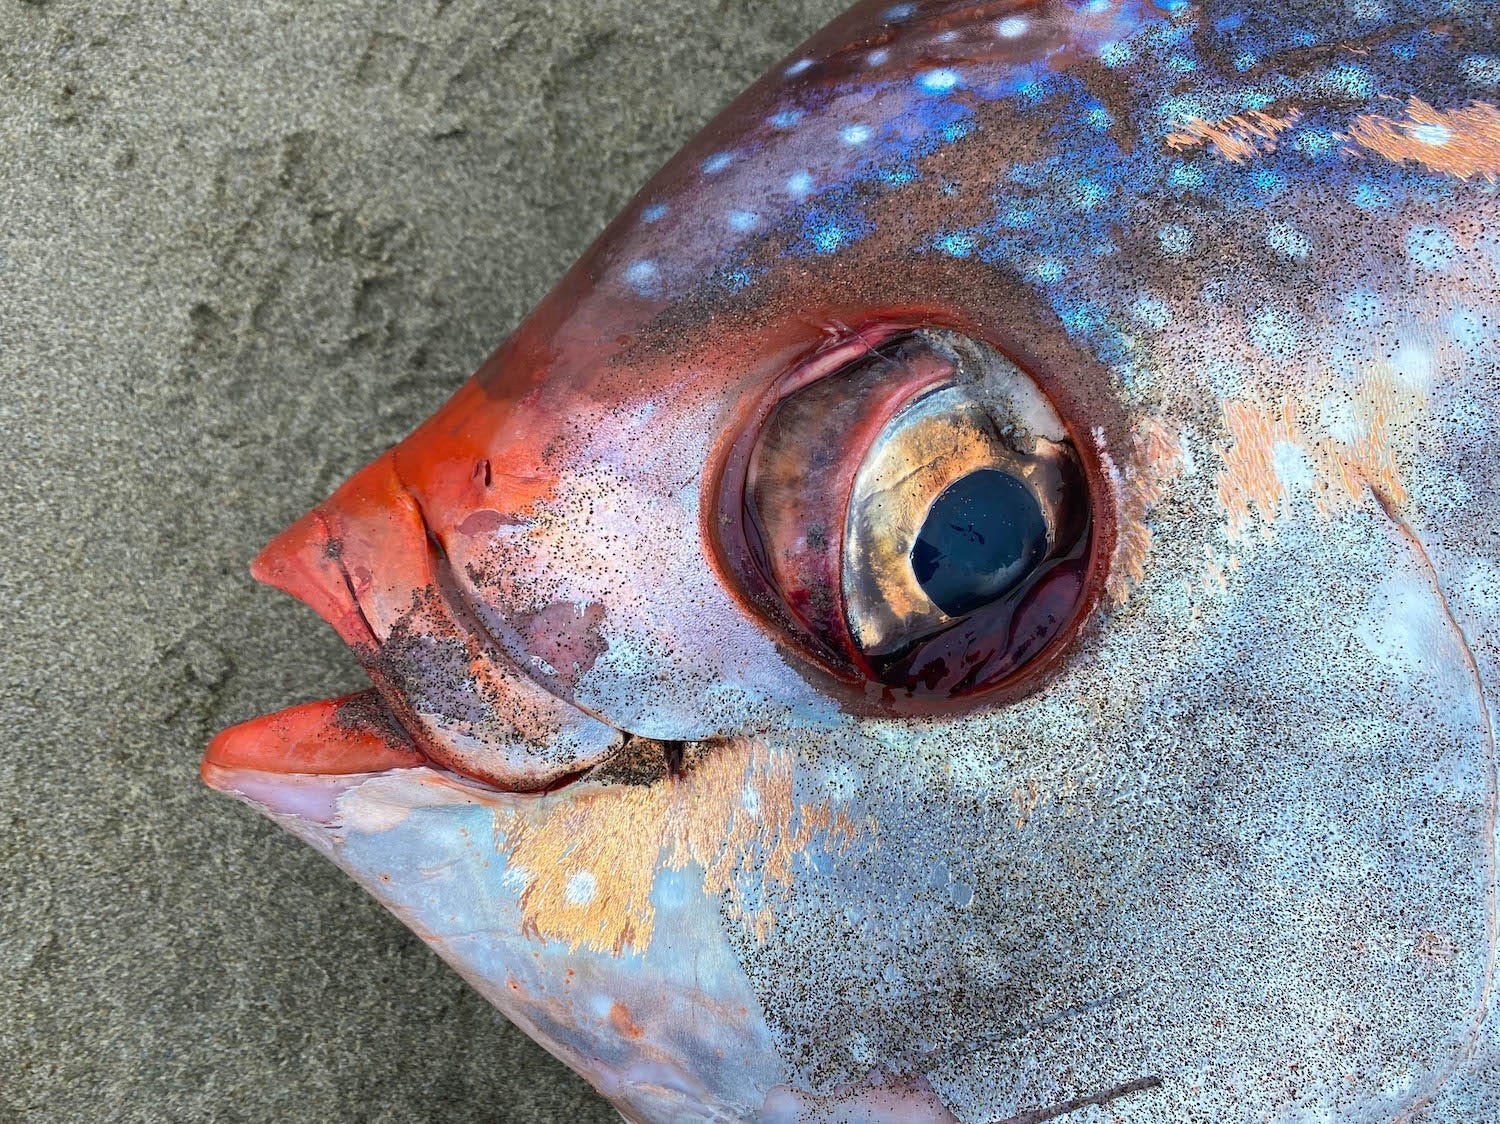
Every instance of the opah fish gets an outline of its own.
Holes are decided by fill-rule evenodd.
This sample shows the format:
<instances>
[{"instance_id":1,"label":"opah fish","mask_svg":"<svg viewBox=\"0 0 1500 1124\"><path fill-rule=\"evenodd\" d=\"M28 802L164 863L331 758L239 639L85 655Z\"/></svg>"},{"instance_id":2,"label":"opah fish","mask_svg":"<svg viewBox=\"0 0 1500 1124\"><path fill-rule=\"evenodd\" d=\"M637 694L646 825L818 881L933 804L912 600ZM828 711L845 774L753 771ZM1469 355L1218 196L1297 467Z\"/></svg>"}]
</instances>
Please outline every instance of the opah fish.
<instances>
[{"instance_id":1,"label":"opah fish","mask_svg":"<svg viewBox=\"0 0 1500 1124\"><path fill-rule=\"evenodd\" d=\"M1118 1120L1494 1119L1500 1100L1495 1016L1496 439L1500 46L1489 10L1468 3L880 2L836 20L739 99L661 171L538 308L432 418L268 545L253 572L310 604L354 648L374 686L356 697L308 704L224 731L208 750L203 774L331 856L507 1014L634 1119L1040 1120L1102 1104Z\"/></svg>"}]
</instances>

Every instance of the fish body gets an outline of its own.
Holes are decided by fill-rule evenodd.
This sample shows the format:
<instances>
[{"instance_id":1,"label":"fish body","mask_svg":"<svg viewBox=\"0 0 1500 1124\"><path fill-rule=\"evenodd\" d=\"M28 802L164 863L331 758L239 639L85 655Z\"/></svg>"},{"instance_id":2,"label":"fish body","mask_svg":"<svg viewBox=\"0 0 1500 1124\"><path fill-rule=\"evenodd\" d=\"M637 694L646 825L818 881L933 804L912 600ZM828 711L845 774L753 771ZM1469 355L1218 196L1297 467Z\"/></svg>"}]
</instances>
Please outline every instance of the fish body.
<instances>
[{"instance_id":1,"label":"fish body","mask_svg":"<svg viewBox=\"0 0 1500 1124\"><path fill-rule=\"evenodd\" d=\"M472 984L634 1120L1036 1120L1106 1108L1117 1120L1500 1119L1500 1046L1493 993L1496 943L1497 430L1492 404L1500 387L1500 44L1491 10L1471 3L881 2L856 6L752 87L660 172L538 307L434 416L266 547L253 571L312 605L360 656L373 689L234 726L210 745L202 771L329 856L413 928ZM972 578L998 487L1031 488L1008 512L1018 550Z\"/></svg>"}]
</instances>

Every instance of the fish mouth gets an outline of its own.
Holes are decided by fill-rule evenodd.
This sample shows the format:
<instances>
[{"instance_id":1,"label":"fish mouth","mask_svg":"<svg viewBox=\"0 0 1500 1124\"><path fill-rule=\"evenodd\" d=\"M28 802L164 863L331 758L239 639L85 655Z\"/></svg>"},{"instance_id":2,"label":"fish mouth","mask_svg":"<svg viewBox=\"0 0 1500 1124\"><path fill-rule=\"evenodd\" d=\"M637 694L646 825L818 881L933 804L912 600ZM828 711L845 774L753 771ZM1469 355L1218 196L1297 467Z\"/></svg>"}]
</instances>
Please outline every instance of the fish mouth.
<instances>
[{"instance_id":1,"label":"fish mouth","mask_svg":"<svg viewBox=\"0 0 1500 1124\"><path fill-rule=\"evenodd\" d=\"M287 528L264 548L251 565L252 576L301 600L328 622L356 655L373 687L351 695L302 704L230 727L212 739L202 759L201 775L211 787L243 794L242 774L303 778L353 776L424 766L445 770L504 793L544 793L565 786L612 757L634 740L630 734L541 686L491 635L451 572L443 540L399 476L393 449L355 474L334 495Z\"/></svg>"}]
</instances>

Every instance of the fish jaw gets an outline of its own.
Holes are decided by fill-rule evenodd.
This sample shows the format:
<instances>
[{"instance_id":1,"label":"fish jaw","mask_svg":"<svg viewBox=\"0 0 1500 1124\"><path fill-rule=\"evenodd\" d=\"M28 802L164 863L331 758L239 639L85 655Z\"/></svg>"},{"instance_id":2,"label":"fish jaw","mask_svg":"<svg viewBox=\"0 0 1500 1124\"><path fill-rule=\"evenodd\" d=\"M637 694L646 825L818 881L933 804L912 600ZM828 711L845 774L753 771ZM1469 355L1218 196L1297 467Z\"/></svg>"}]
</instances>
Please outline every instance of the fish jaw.
<instances>
[{"instance_id":1,"label":"fish jaw","mask_svg":"<svg viewBox=\"0 0 1500 1124\"><path fill-rule=\"evenodd\" d=\"M546 789L596 762L623 744L623 733L546 692L495 643L454 585L438 534L398 475L393 454L387 453L360 471L327 500L275 538L256 559L251 571L258 579L296 595L325 618L357 655L388 709L417 749L438 764L507 791Z\"/></svg>"},{"instance_id":2,"label":"fish jaw","mask_svg":"<svg viewBox=\"0 0 1500 1124\"><path fill-rule=\"evenodd\" d=\"M726 856L705 845L717 830L730 836L746 789L765 783L770 754L747 743L681 780L646 789L583 783L548 794L502 792L418 762L399 734L381 735L374 691L343 699L308 704L230 728L212 742L202 770L208 784L249 804L332 861L406 924L502 1013L596 1088L629 1120L803 1120L894 1120L954 1124L955 1118L922 1078L853 1085L814 1095L801 1086L782 1052L739 957L748 922L725 916L722 882ZM566 847L586 853L567 874L534 861Z\"/></svg>"}]
</instances>

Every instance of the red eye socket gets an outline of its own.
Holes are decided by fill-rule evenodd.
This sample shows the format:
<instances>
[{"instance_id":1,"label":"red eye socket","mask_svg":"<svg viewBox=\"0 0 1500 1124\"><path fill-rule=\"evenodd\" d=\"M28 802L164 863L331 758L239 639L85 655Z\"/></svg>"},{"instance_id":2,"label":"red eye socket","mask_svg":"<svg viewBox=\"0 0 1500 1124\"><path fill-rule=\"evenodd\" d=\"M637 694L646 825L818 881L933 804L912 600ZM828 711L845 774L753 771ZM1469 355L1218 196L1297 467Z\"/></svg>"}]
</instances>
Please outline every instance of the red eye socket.
<instances>
[{"instance_id":1,"label":"red eye socket","mask_svg":"<svg viewBox=\"0 0 1500 1124\"><path fill-rule=\"evenodd\" d=\"M1079 623L1093 586L1092 505L1086 472L1063 419L1036 382L995 348L951 331L927 329L870 333L821 354L786 377L734 442L719 481L717 543L721 559L757 612L828 673L897 709L947 704L1022 683Z\"/></svg>"}]
</instances>

